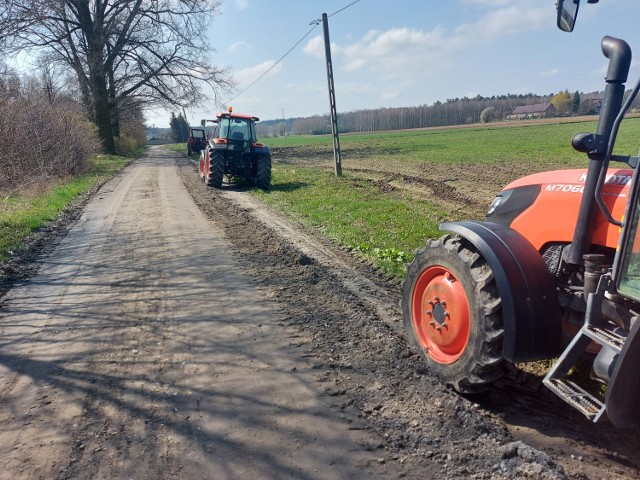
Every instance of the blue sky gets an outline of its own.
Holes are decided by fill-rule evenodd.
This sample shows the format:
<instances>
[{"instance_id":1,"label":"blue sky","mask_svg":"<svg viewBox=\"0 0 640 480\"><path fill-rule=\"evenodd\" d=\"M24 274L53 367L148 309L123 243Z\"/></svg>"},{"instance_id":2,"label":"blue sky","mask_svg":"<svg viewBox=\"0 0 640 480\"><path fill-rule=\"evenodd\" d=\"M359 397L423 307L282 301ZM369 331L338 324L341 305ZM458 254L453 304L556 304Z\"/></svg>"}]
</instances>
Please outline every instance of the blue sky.
<instances>
[{"instance_id":1,"label":"blue sky","mask_svg":"<svg viewBox=\"0 0 640 480\"><path fill-rule=\"evenodd\" d=\"M582 0L576 29L570 34L559 31L555 25L555 0L361 0L329 19L338 113L360 109L423 105L458 97L531 92L541 94L555 93L564 89L586 92L603 89L606 60L600 52L600 39L606 34L626 39L640 59L640 0L603 0L594 6ZM354 0L223 0L220 15L214 18L207 33L213 48L213 63L228 66L237 86L231 98L259 77L312 28L309 23L326 13L331 15ZM229 103L236 112L249 113L264 119L302 116L327 113L329 108L321 24L313 30L285 59L254 85ZM186 110L191 124L220 109L211 102L207 109ZM168 112L147 112L148 125L168 126ZM640 73L640 62L633 60L630 81L635 82Z\"/></svg>"}]
</instances>

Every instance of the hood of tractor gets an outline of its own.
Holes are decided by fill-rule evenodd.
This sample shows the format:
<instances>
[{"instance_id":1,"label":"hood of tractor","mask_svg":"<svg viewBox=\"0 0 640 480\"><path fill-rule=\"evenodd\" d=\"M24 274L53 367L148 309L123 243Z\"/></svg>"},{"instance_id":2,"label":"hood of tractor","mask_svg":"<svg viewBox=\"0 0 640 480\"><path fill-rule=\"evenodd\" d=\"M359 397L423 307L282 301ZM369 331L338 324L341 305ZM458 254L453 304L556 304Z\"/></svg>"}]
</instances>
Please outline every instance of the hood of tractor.
<instances>
[{"instance_id":1,"label":"hood of tractor","mask_svg":"<svg viewBox=\"0 0 640 480\"><path fill-rule=\"evenodd\" d=\"M507 225L525 236L538 251L546 244L552 242L571 242L576 223L587 174L587 169L572 169L538 173L518 179L506 186L496 197L487 214L487 220ZM614 218L621 219L624 214L629 195L632 170L611 168L608 172L602 194L604 200ZM609 223L597 207L593 235L593 243L607 247L616 248L619 235L619 228Z\"/></svg>"}]
</instances>

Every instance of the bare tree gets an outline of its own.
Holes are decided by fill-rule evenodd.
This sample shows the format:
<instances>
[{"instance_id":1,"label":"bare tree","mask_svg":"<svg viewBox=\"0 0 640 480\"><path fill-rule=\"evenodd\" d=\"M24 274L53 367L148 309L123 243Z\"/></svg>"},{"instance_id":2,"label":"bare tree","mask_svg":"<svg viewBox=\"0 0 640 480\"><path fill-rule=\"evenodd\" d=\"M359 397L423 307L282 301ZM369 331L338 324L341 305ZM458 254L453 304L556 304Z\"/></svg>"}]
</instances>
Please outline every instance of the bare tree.
<instances>
[{"instance_id":1,"label":"bare tree","mask_svg":"<svg viewBox=\"0 0 640 480\"><path fill-rule=\"evenodd\" d=\"M129 107L136 109L155 107L180 107L203 103L205 86L211 87L214 101L219 104L219 95L227 92L231 85L226 70L212 65L208 59L210 50L206 44L206 29L212 17L218 13L220 0L11 0L0 4L0 50L6 54L23 49L42 49L72 70L77 77L82 99L90 117L96 123L104 148L108 151L114 151L114 137L119 135L120 112Z\"/></svg>"}]
</instances>

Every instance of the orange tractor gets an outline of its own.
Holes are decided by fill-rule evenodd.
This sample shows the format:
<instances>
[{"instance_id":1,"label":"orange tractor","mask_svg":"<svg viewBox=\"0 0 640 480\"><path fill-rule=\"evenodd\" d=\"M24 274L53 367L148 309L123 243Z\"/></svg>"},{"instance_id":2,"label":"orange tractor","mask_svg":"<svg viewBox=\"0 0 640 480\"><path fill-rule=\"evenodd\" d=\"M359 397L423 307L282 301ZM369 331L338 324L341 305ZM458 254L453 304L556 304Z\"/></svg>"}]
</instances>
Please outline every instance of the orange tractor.
<instances>
[{"instance_id":1,"label":"orange tractor","mask_svg":"<svg viewBox=\"0 0 640 480\"><path fill-rule=\"evenodd\" d=\"M200 153L199 164L199 174L207 186L221 188L225 177L230 182L235 179L241 180L252 183L265 190L270 188L271 179L272 161L269 147L257 141L256 127L257 117L249 115L233 113L230 107L229 111L216 114L216 120L201 120L201 126L205 126L208 121L215 124L214 133L205 145Z\"/></svg>"},{"instance_id":2,"label":"orange tractor","mask_svg":"<svg viewBox=\"0 0 640 480\"><path fill-rule=\"evenodd\" d=\"M602 106L595 133L579 133L571 141L573 148L586 154L590 162L586 170L567 170L539 173L512 182L496 196L484 220L443 223L440 228L447 233L416 252L415 260L408 266L402 301L404 322L410 340L422 351L432 371L461 393L479 392L504 374L506 363L557 359L542 382L553 392L594 422L606 415L616 427L637 427L640 423L640 408L635 404L640 396L640 272L640 181L638 174L638 156L612 155L620 123L640 89L640 80L625 99L625 88L632 52L625 41L607 36L602 41L602 51L609 60ZM558 26L564 31L572 31L580 0L558 0ZM590 361L590 378L574 374L574 364Z\"/></svg>"}]
</instances>

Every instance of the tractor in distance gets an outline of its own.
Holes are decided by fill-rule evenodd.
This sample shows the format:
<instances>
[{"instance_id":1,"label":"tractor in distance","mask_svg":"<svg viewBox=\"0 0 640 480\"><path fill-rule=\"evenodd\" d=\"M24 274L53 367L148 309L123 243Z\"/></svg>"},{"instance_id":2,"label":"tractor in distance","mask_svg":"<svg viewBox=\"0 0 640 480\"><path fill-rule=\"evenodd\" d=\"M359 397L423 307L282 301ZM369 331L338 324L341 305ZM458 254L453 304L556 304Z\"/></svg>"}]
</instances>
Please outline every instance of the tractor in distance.
<instances>
[{"instance_id":1,"label":"tractor in distance","mask_svg":"<svg viewBox=\"0 0 640 480\"><path fill-rule=\"evenodd\" d=\"M190 127L190 132L189 136L187 140L187 153L189 157L194 153L199 154L205 147L207 141L206 136L205 128Z\"/></svg>"},{"instance_id":2,"label":"tractor in distance","mask_svg":"<svg viewBox=\"0 0 640 480\"><path fill-rule=\"evenodd\" d=\"M271 156L269 148L262 143L257 142L256 129L256 122L260 120L254 116L234 113L229 106L229 111L216 114L216 119L210 120L202 120L201 123L204 127L208 121L215 124L214 133L200 154L199 163L199 174L207 186L221 188L225 176L229 183L235 179L252 183L265 190L270 187L271 179Z\"/></svg>"},{"instance_id":3,"label":"tractor in distance","mask_svg":"<svg viewBox=\"0 0 640 480\"><path fill-rule=\"evenodd\" d=\"M461 394L481 391L504 374L506 364L551 359L555 360L543 380L544 385L593 422L606 417L619 428L637 428L640 424L640 248L640 179L638 173L639 156L612 154L620 123L640 90L640 79L625 99L625 85L631 61L631 49L624 40L606 36L601 40L602 53L609 59L604 96L595 133L579 133L570 141L574 149L588 156L588 168L537 173L514 181L497 194L484 220L443 223L439 228L447 233L417 251L403 285L403 318L407 337L425 357L430 369ZM559 29L572 32L580 0L557 0ZM587 361L587 368L572 368Z\"/></svg>"}]
</instances>

